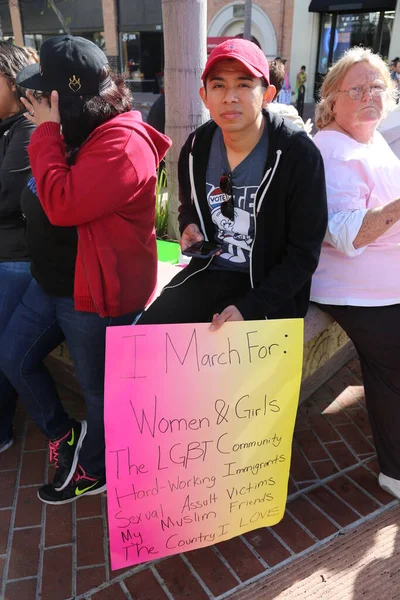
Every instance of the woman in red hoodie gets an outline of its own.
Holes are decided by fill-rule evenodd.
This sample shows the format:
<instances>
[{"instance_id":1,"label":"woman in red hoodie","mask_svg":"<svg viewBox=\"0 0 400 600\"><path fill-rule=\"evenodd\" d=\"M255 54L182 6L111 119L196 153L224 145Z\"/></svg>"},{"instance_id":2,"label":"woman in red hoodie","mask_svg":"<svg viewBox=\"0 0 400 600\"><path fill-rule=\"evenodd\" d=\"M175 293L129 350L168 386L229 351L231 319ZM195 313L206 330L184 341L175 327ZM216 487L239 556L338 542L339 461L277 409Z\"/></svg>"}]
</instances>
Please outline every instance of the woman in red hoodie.
<instances>
[{"instance_id":1,"label":"woman in red hoodie","mask_svg":"<svg viewBox=\"0 0 400 600\"><path fill-rule=\"evenodd\" d=\"M28 148L33 177L29 182L22 201L33 280L2 336L0 344L0 367L14 385L33 420L49 440L50 456L57 468L53 483L45 485L38 492L39 498L45 503L62 504L73 501L81 496L100 493L105 490L104 425L103 421L105 332L107 326L130 324L147 303L155 288L157 264L156 241L154 232L156 168L170 145L170 140L142 122L140 113L131 110L131 95L122 78L110 72L105 54L94 44L83 38L64 35L48 39L41 47L40 64L27 67L17 77L18 84L35 92L27 92L26 117L37 126ZM78 422L67 415L58 396L54 382L43 364L45 356L65 339L87 404L87 422Z\"/></svg>"}]
</instances>

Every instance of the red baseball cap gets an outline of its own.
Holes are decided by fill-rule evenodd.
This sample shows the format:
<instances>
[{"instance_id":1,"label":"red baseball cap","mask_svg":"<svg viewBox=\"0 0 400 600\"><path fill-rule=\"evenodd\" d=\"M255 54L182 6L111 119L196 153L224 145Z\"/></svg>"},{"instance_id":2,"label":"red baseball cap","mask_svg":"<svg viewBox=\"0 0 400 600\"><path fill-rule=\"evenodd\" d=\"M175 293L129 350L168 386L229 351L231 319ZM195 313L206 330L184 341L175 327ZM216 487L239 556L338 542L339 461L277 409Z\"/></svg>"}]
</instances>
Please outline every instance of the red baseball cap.
<instances>
[{"instance_id":1,"label":"red baseball cap","mask_svg":"<svg viewBox=\"0 0 400 600\"><path fill-rule=\"evenodd\" d=\"M239 38L235 38L224 41L213 49L209 56L202 75L203 82L210 71L217 62L226 59L234 59L241 63L254 77L263 77L269 85L269 68L267 59L263 52L254 42Z\"/></svg>"}]
</instances>

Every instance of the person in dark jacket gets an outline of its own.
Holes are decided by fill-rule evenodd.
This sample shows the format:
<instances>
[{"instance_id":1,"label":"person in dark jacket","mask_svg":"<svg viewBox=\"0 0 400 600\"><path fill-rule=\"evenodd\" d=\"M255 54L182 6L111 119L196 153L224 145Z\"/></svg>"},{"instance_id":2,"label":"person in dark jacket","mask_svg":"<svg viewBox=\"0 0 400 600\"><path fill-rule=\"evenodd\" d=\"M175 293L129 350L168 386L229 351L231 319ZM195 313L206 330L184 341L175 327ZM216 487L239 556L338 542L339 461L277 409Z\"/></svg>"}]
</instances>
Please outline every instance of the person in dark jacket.
<instances>
[{"instance_id":1,"label":"person in dark jacket","mask_svg":"<svg viewBox=\"0 0 400 600\"><path fill-rule=\"evenodd\" d=\"M181 249L185 250L204 239L222 245L219 255L207 259L195 258L165 287L160 296L139 319L138 324L156 323L211 322L210 329L217 329L226 321L304 317L308 307L311 278L318 263L321 246L327 227L327 213L324 169L320 152L305 133L276 115L262 109L275 97L275 87L269 84L268 62L261 50L249 40L231 39L217 46L210 55L202 76L201 96L213 119L190 135L181 152L179 163Z\"/></svg>"},{"instance_id":2,"label":"person in dark jacket","mask_svg":"<svg viewBox=\"0 0 400 600\"><path fill-rule=\"evenodd\" d=\"M158 98L152 105L150 109L149 113L147 117L147 123L153 127L158 131L164 134L165 132L165 95L163 94L158 97Z\"/></svg>"},{"instance_id":3,"label":"person in dark jacket","mask_svg":"<svg viewBox=\"0 0 400 600\"><path fill-rule=\"evenodd\" d=\"M131 324L153 294L157 275L157 254L154 228L155 208L156 166L170 146L170 140L143 122L140 113L132 110L132 97L122 77L110 71L106 55L95 44L83 38L63 35L47 39L40 49L40 64L31 65L18 74L17 83L36 94L27 92L25 117L37 126L28 148L33 177L26 187L22 202L27 224L27 242L31 257L33 279L3 333L0 343L0 366L15 386L32 419L49 441L50 457L55 467L53 482L43 486L37 491L41 501L54 505L72 502L85 495L101 494L105 489L104 380L106 327ZM62 405L54 383L43 362L48 353L58 346L65 338L85 400L87 420L79 422L70 417Z\"/></svg>"},{"instance_id":4,"label":"person in dark jacket","mask_svg":"<svg viewBox=\"0 0 400 600\"><path fill-rule=\"evenodd\" d=\"M0 41L0 219L0 334L2 333L31 280L29 260L25 236L25 222L21 207L21 194L31 174L27 146L31 135L35 127L25 119L23 113L25 109L20 100L21 91L16 88L16 77L19 71L29 64L30 59L24 50L7 42ZM9 380L0 371L0 453L11 447L13 443L13 420L16 406L17 394Z\"/></svg>"}]
</instances>

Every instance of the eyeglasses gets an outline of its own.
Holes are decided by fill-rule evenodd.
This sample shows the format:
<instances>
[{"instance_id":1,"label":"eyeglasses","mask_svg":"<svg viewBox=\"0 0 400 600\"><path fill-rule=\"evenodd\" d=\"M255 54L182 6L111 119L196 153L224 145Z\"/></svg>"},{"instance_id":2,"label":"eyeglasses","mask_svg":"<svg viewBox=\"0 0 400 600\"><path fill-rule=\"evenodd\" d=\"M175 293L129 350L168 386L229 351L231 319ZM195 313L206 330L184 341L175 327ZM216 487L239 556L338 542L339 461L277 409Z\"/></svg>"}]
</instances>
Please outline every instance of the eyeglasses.
<instances>
[{"instance_id":1,"label":"eyeglasses","mask_svg":"<svg viewBox=\"0 0 400 600\"><path fill-rule=\"evenodd\" d=\"M221 178L219 183L219 187L224 194L228 198L220 205L220 209L223 216L230 220L234 220L234 208L232 192L232 181L231 174L227 175L223 174Z\"/></svg>"},{"instance_id":2,"label":"eyeglasses","mask_svg":"<svg viewBox=\"0 0 400 600\"><path fill-rule=\"evenodd\" d=\"M366 91L373 97L382 97L387 91L387 87L379 85L374 85L366 88L359 86L355 86L347 90L338 90L338 92L347 93L352 100L357 100L362 99Z\"/></svg>"}]
</instances>

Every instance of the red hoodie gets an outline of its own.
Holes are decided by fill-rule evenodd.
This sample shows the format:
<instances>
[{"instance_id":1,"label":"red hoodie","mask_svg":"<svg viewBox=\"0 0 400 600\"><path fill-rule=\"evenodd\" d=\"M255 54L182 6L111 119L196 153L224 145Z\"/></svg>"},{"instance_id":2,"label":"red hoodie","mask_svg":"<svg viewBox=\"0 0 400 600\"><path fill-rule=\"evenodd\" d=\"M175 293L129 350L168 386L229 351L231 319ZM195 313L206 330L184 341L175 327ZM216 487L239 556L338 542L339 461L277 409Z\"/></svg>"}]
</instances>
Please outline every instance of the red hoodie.
<instances>
[{"instance_id":1,"label":"red hoodie","mask_svg":"<svg viewBox=\"0 0 400 600\"><path fill-rule=\"evenodd\" d=\"M119 316L142 308L146 305L155 289L157 273L157 253L154 227L155 211L156 168L171 144L171 140L143 122L139 111L130 111L114 118L95 129L80 148L74 165L68 166L65 154L65 145L60 134L60 125L51 121L39 126L32 136L28 149L33 174L35 178L39 199L50 222L56 226L77 226L78 246L75 272L74 289L75 309L81 311L96 312L101 316Z\"/></svg>"}]
</instances>

